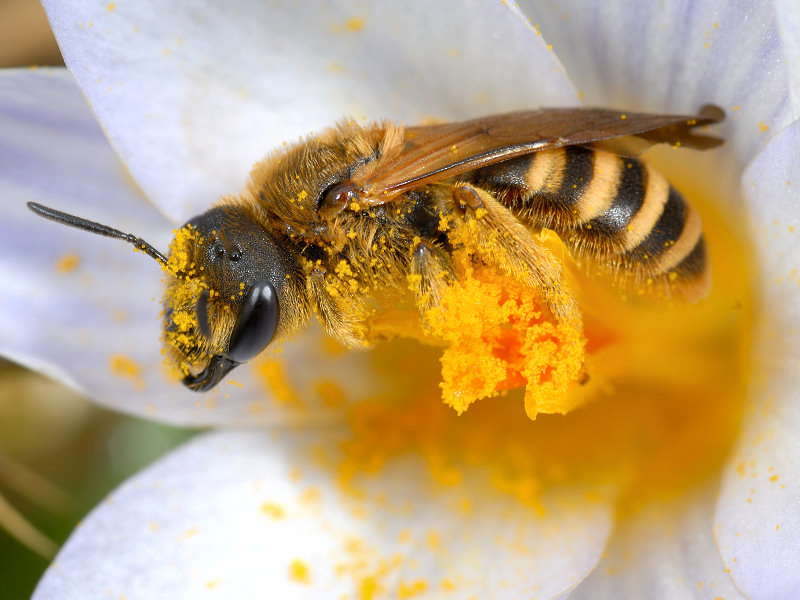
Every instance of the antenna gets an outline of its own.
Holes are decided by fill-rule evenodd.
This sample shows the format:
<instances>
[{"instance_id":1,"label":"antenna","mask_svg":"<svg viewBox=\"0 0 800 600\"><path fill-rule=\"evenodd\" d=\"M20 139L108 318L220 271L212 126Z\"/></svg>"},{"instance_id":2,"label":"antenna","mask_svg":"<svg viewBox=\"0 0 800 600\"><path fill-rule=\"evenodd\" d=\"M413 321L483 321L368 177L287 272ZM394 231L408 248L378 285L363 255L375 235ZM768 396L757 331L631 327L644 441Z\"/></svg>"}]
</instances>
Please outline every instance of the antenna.
<instances>
[{"instance_id":1,"label":"antenna","mask_svg":"<svg viewBox=\"0 0 800 600\"><path fill-rule=\"evenodd\" d=\"M96 234L129 242L149 256L155 259L164 267L167 263L167 258L146 241L132 234L123 232L105 225L53 209L35 202L27 202L28 208L37 215L56 222Z\"/></svg>"}]
</instances>

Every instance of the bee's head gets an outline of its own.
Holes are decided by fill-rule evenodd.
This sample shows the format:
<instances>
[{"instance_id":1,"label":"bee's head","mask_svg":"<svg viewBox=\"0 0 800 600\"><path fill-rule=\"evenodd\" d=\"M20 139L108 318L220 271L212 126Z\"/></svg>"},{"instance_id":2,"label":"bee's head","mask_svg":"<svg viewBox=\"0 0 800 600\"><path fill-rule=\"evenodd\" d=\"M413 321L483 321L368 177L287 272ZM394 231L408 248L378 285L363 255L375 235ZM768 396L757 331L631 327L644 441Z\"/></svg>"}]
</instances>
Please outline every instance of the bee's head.
<instances>
[{"instance_id":1,"label":"bee's head","mask_svg":"<svg viewBox=\"0 0 800 600\"><path fill-rule=\"evenodd\" d=\"M164 302L165 339L168 357L180 371L186 386L197 391L210 390L232 369L258 355L272 340L285 336L305 318L304 305L299 301L303 293L302 275L294 258L245 208L234 205L216 207L191 220L176 232L165 264L169 276Z\"/></svg>"},{"instance_id":2,"label":"bee's head","mask_svg":"<svg viewBox=\"0 0 800 600\"><path fill-rule=\"evenodd\" d=\"M59 211L30 201L27 206L39 216L89 232L125 241L159 262L168 275L164 304L164 328L168 357L179 370L187 387L200 392L211 389L234 367L255 357L274 339L285 336L299 326L308 316L303 276L293 255L258 221L257 217L238 205L229 205L216 207L191 220L177 231L167 256L139 237L87 219Z\"/></svg>"}]
</instances>

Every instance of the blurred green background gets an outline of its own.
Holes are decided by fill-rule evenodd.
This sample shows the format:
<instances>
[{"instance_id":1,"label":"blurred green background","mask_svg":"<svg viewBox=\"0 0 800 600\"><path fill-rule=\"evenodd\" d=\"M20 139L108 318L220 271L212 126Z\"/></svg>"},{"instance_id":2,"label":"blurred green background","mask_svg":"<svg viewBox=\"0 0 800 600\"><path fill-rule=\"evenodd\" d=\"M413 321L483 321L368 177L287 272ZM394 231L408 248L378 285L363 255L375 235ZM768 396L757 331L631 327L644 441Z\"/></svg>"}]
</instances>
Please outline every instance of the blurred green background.
<instances>
[{"instance_id":1,"label":"blurred green background","mask_svg":"<svg viewBox=\"0 0 800 600\"><path fill-rule=\"evenodd\" d=\"M0 358L0 599L30 598L38 580L51 561L53 552L63 543L80 519L125 479L193 435L193 431L167 427L112 413L94 406L70 389ZM64 64L42 9L35 0L0 0L0 68Z\"/></svg>"}]
</instances>

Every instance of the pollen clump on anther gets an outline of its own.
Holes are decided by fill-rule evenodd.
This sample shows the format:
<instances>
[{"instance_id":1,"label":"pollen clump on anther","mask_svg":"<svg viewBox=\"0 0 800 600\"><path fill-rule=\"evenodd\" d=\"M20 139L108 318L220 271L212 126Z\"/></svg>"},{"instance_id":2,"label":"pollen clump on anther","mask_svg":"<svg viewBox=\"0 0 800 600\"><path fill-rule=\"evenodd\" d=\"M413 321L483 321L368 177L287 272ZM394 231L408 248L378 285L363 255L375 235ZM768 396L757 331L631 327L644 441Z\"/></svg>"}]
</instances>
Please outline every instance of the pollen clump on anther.
<instances>
[{"instance_id":1,"label":"pollen clump on anther","mask_svg":"<svg viewBox=\"0 0 800 600\"><path fill-rule=\"evenodd\" d=\"M429 310L425 316L430 333L447 344L441 359L443 400L460 414L478 399L496 396L508 389L525 388L525 411L532 420L539 413L565 413L575 407L575 397L567 394L568 388L582 378L585 342L581 331L570 325L557 323L550 314L537 292L492 269L470 263L468 259L462 259L455 264L459 274L457 281L445 289L440 304Z\"/></svg>"}]
</instances>

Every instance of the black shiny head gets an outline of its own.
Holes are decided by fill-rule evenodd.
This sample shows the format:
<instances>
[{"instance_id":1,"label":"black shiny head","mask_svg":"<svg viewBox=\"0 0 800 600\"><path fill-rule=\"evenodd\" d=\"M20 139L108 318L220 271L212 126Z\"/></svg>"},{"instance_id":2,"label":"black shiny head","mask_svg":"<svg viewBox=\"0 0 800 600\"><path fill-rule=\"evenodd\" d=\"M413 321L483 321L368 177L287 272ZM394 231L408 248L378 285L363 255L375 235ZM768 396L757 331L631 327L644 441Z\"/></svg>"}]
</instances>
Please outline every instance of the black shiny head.
<instances>
[{"instance_id":1,"label":"black shiny head","mask_svg":"<svg viewBox=\"0 0 800 600\"><path fill-rule=\"evenodd\" d=\"M303 289L302 275L294 255L287 249L246 209L237 205L215 207L189 221L180 231L184 231L183 242L178 243L178 234L168 257L139 237L96 222L32 202L27 202L31 211L42 217L89 232L126 241L157 261L174 277L168 288L165 303L165 337L181 370L186 374L182 381L190 389L201 392L211 389L235 367L257 356L277 336L287 333L306 315L301 303L291 299ZM216 327L214 321L219 318L228 318L230 327Z\"/></svg>"},{"instance_id":2,"label":"black shiny head","mask_svg":"<svg viewBox=\"0 0 800 600\"><path fill-rule=\"evenodd\" d=\"M184 258L183 271L178 267L174 284L183 293L190 281L200 281L198 294L176 300L168 287L165 309L167 343L177 349L182 370L189 373L183 377L183 384L195 391L205 391L212 388L235 367L253 358L263 351L273 339L288 327L294 302L286 302L288 281L297 280L300 271L291 252L279 245L278 240L244 209L238 206L224 206L214 208L188 222L183 228L191 232L193 241L188 249L171 247L171 255L189 251L190 258ZM196 324L180 332L180 321L192 321ZM289 304L289 311L283 310L283 304Z\"/></svg>"}]
</instances>

